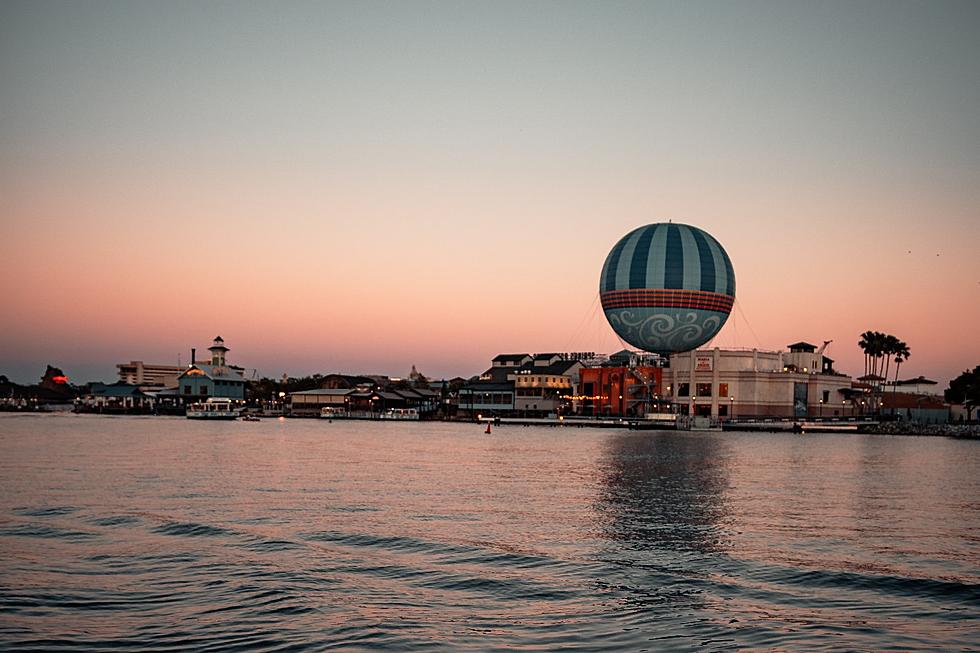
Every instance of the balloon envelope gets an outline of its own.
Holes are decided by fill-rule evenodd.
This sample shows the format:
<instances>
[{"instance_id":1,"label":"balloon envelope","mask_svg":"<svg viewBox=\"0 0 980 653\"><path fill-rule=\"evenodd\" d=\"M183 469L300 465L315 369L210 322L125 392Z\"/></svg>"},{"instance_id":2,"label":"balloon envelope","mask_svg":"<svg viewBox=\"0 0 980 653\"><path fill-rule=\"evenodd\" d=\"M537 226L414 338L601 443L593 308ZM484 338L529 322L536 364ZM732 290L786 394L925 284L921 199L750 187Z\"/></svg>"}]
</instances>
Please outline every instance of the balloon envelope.
<instances>
[{"instance_id":1,"label":"balloon envelope","mask_svg":"<svg viewBox=\"0 0 980 653\"><path fill-rule=\"evenodd\" d=\"M623 237L612 249L607 257L600 276L600 298L606 318L620 338L636 348L665 355L697 348L712 339L724 325L731 311L735 296L735 277L730 259L722 246L709 234L693 226L674 223L655 223L638 228Z\"/></svg>"}]
</instances>

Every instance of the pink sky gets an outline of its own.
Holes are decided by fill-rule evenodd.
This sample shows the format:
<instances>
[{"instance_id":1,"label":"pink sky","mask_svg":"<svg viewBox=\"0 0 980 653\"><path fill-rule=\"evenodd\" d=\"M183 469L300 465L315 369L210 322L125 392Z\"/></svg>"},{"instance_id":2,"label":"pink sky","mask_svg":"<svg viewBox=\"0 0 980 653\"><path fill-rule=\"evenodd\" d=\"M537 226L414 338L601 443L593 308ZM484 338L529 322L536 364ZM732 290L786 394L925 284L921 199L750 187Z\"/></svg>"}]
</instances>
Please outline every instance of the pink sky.
<instances>
[{"instance_id":1,"label":"pink sky","mask_svg":"<svg viewBox=\"0 0 980 653\"><path fill-rule=\"evenodd\" d=\"M233 362L271 376L333 371L405 374L413 363L429 376L468 376L484 370L493 354L515 351L614 351L622 347L596 307L599 270L611 245L634 226L669 219L700 226L724 244L735 266L739 309L713 344L778 349L798 340L834 340L829 353L848 374L863 373L858 335L868 329L890 332L908 343L913 353L901 376L924 375L942 382L979 363L980 283L980 157L976 42L962 19L910 4L921 16L900 12L796 7L750 16L688 14L677 6L646 7L639 18L620 8L571 8L556 20L540 8L455 8L421 23L399 24L396 8L317 8L339 26L333 40L305 31L308 17L288 15L270 26L262 15L153 16L167 28L159 36L132 7L63 7L76 21L27 4L3 9L0 92L7 116L0 127L0 290L0 373L31 382L52 362L78 381L113 378L115 363L134 359L167 363L222 334ZM839 30L834 44L815 37L822 25Z\"/></svg>"}]
</instances>

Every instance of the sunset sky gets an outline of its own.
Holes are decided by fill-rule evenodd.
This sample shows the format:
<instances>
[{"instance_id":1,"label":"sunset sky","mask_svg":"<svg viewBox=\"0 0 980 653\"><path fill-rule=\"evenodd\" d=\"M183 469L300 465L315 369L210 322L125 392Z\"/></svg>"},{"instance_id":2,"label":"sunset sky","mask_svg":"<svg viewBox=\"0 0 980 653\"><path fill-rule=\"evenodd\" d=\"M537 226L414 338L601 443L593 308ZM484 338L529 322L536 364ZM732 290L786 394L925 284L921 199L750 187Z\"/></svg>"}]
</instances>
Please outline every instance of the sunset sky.
<instances>
[{"instance_id":1,"label":"sunset sky","mask_svg":"<svg viewBox=\"0 0 980 653\"><path fill-rule=\"evenodd\" d=\"M606 254L621 236L638 225L671 219L706 229L729 251L737 278L737 309L713 345L779 349L792 342L834 340L828 353L846 373L864 372L857 337L869 328L905 339L913 354L901 373L946 381L980 360L980 2L679 2L101 3L3 2L0 17L0 375L35 383L47 362L62 367L74 381L113 380L118 361L185 362L219 333L231 349L229 360L265 375L354 372L406 375L412 364L431 377L479 374L500 351L616 351L622 347L598 307L598 277Z\"/></svg>"}]
</instances>

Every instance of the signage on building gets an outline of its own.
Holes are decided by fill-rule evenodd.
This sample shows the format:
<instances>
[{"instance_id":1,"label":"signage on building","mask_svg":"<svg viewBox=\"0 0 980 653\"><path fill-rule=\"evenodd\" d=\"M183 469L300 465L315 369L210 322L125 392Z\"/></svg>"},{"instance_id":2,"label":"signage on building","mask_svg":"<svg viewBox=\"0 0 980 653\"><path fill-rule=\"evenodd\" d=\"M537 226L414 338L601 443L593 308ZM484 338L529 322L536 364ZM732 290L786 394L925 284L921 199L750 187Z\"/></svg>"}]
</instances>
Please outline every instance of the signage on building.
<instances>
[{"instance_id":1,"label":"signage on building","mask_svg":"<svg viewBox=\"0 0 980 653\"><path fill-rule=\"evenodd\" d=\"M709 356L697 356L695 366L695 371L712 371L713 367L713 358Z\"/></svg>"}]
</instances>

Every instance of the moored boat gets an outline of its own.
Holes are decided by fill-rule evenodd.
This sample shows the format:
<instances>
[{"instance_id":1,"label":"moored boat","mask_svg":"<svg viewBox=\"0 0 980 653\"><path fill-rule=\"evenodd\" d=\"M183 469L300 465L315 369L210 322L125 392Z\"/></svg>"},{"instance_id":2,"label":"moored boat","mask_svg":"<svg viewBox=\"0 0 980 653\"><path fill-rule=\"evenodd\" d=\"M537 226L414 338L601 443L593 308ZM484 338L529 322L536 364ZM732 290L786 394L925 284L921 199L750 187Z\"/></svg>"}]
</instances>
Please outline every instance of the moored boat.
<instances>
[{"instance_id":1,"label":"moored boat","mask_svg":"<svg viewBox=\"0 0 980 653\"><path fill-rule=\"evenodd\" d=\"M413 408L393 408L387 410L380 414L380 419L387 420L419 420L419 415L417 409Z\"/></svg>"},{"instance_id":2,"label":"moored boat","mask_svg":"<svg viewBox=\"0 0 980 653\"><path fill-rule=\"evenodd\" d=\"M205 401L192 403L186 410L186 417L190 419L233 420L238 418L241 413L241 409L237 407L231 399L210 398Z\"/></svg>"}]
</instances>

